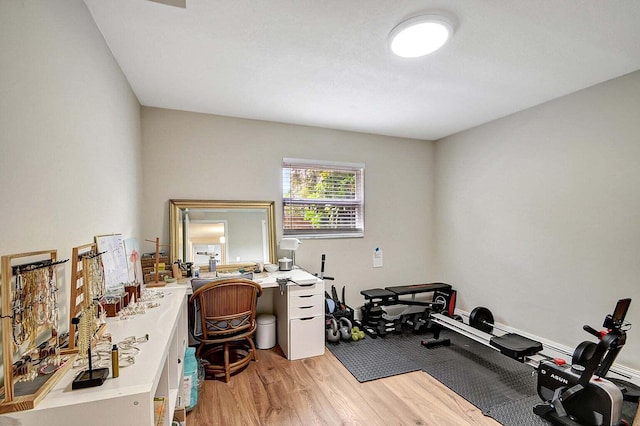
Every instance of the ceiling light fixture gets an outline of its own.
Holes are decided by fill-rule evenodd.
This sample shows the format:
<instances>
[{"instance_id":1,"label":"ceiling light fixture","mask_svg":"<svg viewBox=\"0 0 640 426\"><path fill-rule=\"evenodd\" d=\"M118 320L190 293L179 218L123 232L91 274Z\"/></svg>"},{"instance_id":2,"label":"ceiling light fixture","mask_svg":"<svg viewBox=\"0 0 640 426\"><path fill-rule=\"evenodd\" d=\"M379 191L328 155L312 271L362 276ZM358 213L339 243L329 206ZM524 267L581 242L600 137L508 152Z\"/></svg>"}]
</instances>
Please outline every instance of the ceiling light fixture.
<instances>
[{"instance_id":1,"label":"ceiling light fixture","mask_svg":"<svg viewBox=\"0 0 640 426\"><path fill-rule=\"evenodd\" d=\"M441 48L453 34L454 28L451 21L443 16L432 14L430 15L423 15L414 17L404 21L395 27L389 34L389 47L395 55L406 58L413 58L423 56L431 53Z\"/></svg>"}]
</instances>

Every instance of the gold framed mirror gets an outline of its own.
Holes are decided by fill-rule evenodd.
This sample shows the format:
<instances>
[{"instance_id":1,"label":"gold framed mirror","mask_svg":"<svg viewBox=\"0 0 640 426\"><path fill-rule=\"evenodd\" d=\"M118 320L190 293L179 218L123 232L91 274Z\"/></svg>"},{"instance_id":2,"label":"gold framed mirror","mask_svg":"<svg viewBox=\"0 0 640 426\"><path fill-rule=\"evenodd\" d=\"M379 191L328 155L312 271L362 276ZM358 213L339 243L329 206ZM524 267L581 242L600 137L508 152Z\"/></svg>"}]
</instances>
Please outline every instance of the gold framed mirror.
<instances>
[{"instance_id":1,"label":"gold framed mirror","mask_svg":"<svg viewBox=\"0 0 640 426\"><path fill-rule=\"evenodd\" d=\"M208 270L209 258L214 257L221 269L232 269L260 263L276 263L275 206L274 201L228 201L206 200L170 200L170 254L172 263L179 259L185 262L192 262L203 270Z\"/></svg>"}]
</instances>

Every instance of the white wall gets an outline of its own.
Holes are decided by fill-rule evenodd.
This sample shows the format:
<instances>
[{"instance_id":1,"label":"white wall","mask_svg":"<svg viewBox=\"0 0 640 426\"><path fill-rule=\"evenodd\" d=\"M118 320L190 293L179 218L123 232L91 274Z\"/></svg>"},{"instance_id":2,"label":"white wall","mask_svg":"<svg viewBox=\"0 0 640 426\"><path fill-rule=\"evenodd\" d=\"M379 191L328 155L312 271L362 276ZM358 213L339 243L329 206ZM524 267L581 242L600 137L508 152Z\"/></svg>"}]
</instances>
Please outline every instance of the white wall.
<instances>
[{"instance_id":1,"label":"white wall","mask_svg":"<svg viewBox=\"0 0 640 426\"><path fill-rule=\"evenodd\" d=\"M296 262L312 272L319 272L322 252L327 255L326 275L335 277L338 288L347 285L347 302L355 307L365 302L359 291L366 288L426 282L432 279L433 239L433 143L429 142L225 117L142 107L144 187L144 219L143 232L146 239L160 235L164 243L169 243L168 200L174 198L224 200L276 200L278 240L281 236L281 163L283 157L305 158L365 163L365 238L352 239L305 240L296 253ZM384 251L384 268L372 268L372 252L377 245Z\"/></svg>"},{"instance_id":2,"label":"white wall","mask_svg":"<svg viewBox=\"0 0 640 426\"><path fill-rule=\"evenodd\" d=\"M455 285L459 291L459 307L469 310L480 305L489 307L498 321L571 347L591 337L581 329L584 323L600 328L605 314L611 313L618 298L634 298L627 319L635 325L618 361L634 369L640 369L640 188L640 71L439 141L436 148L436 229L439 278Z\"/></svg>"},{"instance_id":3,"label":"white wall","mask_svg":"<svg viewBox=\"0 0 640 426\"><path fill-rule=\"evenodd\" d=\"M0 254L5 255L41 250L57 249L59 259L71 258L72 247L92 242L95 235L120 232L126 237L139 236L141 188L141 140L139 104L83 2L79 0L52 1L48 0L0 1L0 188L2 201L0 205ZM66 291L69 286L71 261L61 269L61 318L68 318Z\"/></svg>"}]
</instances>

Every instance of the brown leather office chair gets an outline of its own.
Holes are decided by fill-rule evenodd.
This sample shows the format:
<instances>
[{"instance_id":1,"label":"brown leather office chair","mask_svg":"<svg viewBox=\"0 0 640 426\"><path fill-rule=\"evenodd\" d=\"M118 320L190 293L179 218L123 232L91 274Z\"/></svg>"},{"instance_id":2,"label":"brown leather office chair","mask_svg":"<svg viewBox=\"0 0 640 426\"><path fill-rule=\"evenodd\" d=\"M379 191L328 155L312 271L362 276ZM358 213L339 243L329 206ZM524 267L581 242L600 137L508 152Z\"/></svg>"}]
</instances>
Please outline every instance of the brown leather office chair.
<instances>
[{"instance_id":1,"label":"brown leather office chair","mask_svg":"<svg viewBox=\"0 0 640 426\"><path fill-rule=\"evenodd\" d=\"M250 280L242 278L230 278L213 281L202 286L195 290L189 300L192 314L196 326L193 333L199 343L196 352L196 356L206 360L210 363L205 366L206 376L225 377L225 381L229 382L231 373L237 372L247 366L253 358L257 361L257 353L252 337L256 329L256 312L257 298L263 293L260 285Z\"/></svg>"}]
</instances>

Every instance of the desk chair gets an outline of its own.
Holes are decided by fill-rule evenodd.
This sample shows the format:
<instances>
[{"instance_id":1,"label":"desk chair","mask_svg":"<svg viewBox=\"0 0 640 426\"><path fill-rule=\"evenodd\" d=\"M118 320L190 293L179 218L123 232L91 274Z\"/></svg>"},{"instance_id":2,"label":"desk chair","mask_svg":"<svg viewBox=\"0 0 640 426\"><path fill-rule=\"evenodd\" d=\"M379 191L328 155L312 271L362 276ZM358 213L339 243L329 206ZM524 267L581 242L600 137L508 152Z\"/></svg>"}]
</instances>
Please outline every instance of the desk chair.
<instances>
[{"instance_id":1,"label":"desk chair","mask_svg":"<svg viewBox=\"0 0 640 426\"><path fill-rule=\"evenodd\" d=\"M258 360L255 346L252 337L256 329L256 312L257 298L263 293L260 285L250 280L242 278L230 278L213 281L203 285L195 290L189 301L195 324L201 325L194 330L194 336L199 343L196 352L196 356L207 360L210 364L205 367L205 371L215 377L224 375L226 383L230 381L230 375L244 368L250 363L251 359ZM219 363L219 355L222 350L223 362ZM230 351L234 356L234 361L230 362Z\"/></svg>"}]
</instances>

